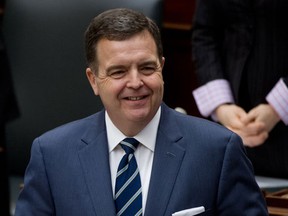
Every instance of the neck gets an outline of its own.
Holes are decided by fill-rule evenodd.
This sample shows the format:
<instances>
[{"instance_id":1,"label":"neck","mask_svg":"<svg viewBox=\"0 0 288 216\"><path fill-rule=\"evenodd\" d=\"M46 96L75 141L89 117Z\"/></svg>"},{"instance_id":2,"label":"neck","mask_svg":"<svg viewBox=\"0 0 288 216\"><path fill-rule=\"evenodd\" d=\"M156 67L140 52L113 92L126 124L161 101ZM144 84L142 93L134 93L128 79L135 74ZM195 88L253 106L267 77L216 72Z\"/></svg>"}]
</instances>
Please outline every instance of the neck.
<instances>
[{"instance_id":1,"label":"neck","mask_svg":"<svg viewBox=\"0 0 288 216\"><path fill-rule=\"evenodd\" d=\"M122 124L120 125L115 124L118 129L126 136L128 137L132 137L136 135L142 131L148 123L144 123L140 122L142 123L136 122L138 123L132 122L133 123L129 122L125 122L125 125Z\"/></svg>"}]
</instances>

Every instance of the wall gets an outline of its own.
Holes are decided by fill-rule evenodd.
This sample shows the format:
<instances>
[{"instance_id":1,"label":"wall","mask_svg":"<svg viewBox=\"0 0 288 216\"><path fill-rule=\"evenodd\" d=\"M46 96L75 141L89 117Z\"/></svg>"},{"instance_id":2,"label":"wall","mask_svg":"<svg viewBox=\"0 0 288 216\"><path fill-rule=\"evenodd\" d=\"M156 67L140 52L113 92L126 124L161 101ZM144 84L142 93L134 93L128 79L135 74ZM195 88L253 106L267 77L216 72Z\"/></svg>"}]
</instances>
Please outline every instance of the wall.
<instances>
[{"instance_id":1,"label":"wall","mask_svg":"<svg viewBox=\"0 0 288 216\"><path fill-rule=\"evenodd\" d=\"M193 26L192 25L195 8L196 0L164 0L163 23L163 29L162 31L165 61L164 74L165 88L164 99L167 104L173 108L180 107L184 108L189 115L200 116L200 115L191 92L197 87L197 82L194 70L194 66L192 60L192 48L191 39Z\"/></svg>"},{"instance_id":2,"label":"wall","mask_svg":"<svg viewBox=\"0 0 288 216\"><path fill-rule=\"evenodd\" d=\"M160 23L162 10L161 0L132 1L128 0L107 0L103 1L93 0L19 0L8 0L5 11L4 24L4 35L6 40L8 55L10 60L13 78L21 113L21 117L7 125L8 159L11 174L23 175L30 156L30 149L33 139L44 132L64 123L89 115L101 109L102 105L98 97L94 96L85 75L85 64L83 42L83 33L91 19L100 12L106 9L116 7L127 7L139 10Z\"/></svg>"}]
</instances>

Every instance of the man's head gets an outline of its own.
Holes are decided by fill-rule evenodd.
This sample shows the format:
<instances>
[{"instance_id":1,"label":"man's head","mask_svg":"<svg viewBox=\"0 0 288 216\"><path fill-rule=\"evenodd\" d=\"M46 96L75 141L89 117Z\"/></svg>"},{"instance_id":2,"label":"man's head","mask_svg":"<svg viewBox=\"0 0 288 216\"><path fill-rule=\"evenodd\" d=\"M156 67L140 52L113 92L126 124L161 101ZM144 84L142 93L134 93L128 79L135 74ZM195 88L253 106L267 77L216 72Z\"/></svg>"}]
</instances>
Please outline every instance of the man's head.
<instances>
[{"instance_id":1,"label":"man's head","mask_svg":"<svg viewBox=\"0 0 288 216\"><path fill-rule=\"evenodd\" d=\"M100 96L106 110L113 123L127 136L133 136L140 132L152 119L156 113L162 101L163 96L164 86L162 75L162 69L164 65L164 59L162 56L162 48L159 31L155 23L140 13L125 9L116 9L105 12L94 18L87 31L86 36L88 67L86 71L87 76L95 94Z\"/></svg>"},{"instance_id":2,"label":"man's head","mask_svg":"<svg viewBox=\"0 0 288 216\"><path fill-rule=\"evenodd\" d=\"M163 56L163 50L160 32L156 24L151 19L147 17L143 14L129 9L123 8L114 9L108 10L95 17L91 22L86 31L85 34L86 60L87 60L88 67L92 68L97 74L98 67L98 63L97 52L95 52L99 40L105 38L109 40L121 41L127 39L132 36L145 30L149 32L153 38L157 47L157 53L160 60Z\"/></svg>"}]
</instances>

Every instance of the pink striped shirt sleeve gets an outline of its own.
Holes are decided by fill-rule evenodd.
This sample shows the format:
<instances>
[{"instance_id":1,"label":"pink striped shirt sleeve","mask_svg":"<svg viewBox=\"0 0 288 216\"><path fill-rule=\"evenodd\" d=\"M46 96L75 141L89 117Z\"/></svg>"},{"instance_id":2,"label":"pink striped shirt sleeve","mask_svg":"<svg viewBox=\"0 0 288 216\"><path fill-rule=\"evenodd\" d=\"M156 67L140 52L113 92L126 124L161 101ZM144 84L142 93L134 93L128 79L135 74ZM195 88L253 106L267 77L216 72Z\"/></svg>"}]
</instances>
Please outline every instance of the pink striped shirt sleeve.
<instances>
[{"instance_id":1,"label":"pink striped shirt sleeve","mask_svg":"<svg viewBox=\"0 0 288 216\"><path fill-rule=\"evenodd\" d=\"M284 79L280 79L269 93L266 98L266 100L274 109L277 113L281 119L285 124L286 125L288 125L288 89L286 85L283 80Z\"/></svg>"},{"instance_id":2,"label":"pink striped shirt sleeve","mask_svg":"<svg viewBox=\"0 0 288 216\"><path fill-rule=\"evenodd\" d=\"M227 103L234 103L234 100L230 86L227 80L222 79L218 79L209 82L204 85L201 86L193 91L192 93L195 99L196 104L201 115L205 117L206 117L210 116L219 105Z\"/></svg>"}]
</instances>

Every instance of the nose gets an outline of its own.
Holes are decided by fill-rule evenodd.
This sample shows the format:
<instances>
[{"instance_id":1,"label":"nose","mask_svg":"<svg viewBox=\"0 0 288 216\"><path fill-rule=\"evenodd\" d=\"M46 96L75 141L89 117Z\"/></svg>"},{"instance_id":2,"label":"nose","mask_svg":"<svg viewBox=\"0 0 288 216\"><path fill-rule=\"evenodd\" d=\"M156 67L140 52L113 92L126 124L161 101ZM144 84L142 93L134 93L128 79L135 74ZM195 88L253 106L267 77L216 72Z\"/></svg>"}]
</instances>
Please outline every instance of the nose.
<instances>
[{"instance_id":1,"label":"nose","mask_svg":"<svg viewBox=\"0 0 288 216\"><path fill-rule=\"evenodd\" d=\"M136 69L134 69L130 71L128 78L127 87L136 89L141 87L142 85L143 87L143 83L141 73Z\"/></svg>"}]
</instances>

